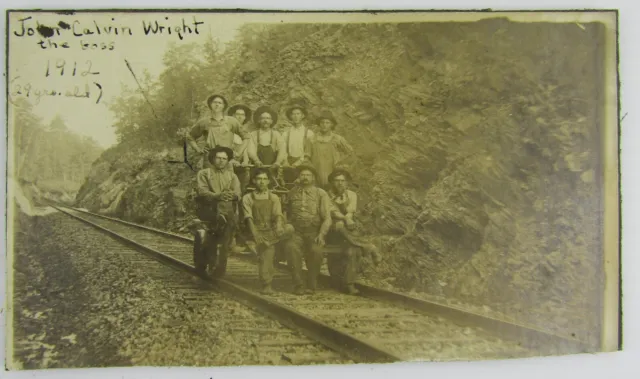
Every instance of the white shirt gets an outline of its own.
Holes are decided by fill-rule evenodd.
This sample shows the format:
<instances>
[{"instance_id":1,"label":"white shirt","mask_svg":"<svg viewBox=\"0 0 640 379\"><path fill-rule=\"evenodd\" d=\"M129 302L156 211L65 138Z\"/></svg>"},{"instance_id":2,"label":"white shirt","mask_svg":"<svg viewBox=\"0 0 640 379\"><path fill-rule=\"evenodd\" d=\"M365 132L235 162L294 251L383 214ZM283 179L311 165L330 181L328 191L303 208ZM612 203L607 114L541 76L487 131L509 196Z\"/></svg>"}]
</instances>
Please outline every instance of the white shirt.
<instances>
[{"instance_id":1,"label":"white shirt","mask_svg":"<svg viewBox=\"0 0 640 379\"><path fill-rule=\"evenodd\" d=\"M288 129L285 133L285 143L287 143L287 150L288 156L296 158L300 158L304 156L304 140L303 142L306 127L304 125L297 127L293 126ZM311 138L315 134L309 129L307 133L307 138Z\"/></svg>"}]
</instances>

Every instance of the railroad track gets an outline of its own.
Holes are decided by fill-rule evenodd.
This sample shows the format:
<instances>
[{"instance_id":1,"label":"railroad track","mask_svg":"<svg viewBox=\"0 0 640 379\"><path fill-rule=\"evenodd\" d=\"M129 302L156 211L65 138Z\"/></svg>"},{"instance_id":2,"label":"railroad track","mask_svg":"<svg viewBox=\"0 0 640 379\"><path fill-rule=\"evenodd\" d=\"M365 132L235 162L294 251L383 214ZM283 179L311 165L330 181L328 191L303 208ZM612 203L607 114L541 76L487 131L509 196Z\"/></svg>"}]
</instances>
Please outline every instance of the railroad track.
<instances>
[{"instance_id":1,"label":"railroad track","mask_svg":"<svg viewBox=\"0 0 640 379\"><path fill-rule=\"evenodd\" d=\"M357 362L386 362L424 360L428 361L509 358L568 353L589 352L587 345L575 339L555 335L528 327L472 313L459 309L360 284L361 297L350 296L329 289L318 291L315 295L298 296L291 294L291 280L288 271L280 266L273 280L273 287L277 292L272 296L260 296L255 260L243 255L233 255L229 257L225 278L209 283L242 303L270 316L347 358ZM195 268L187 262L192 262L192 240L187 237L76 209L54 206L60 211L91 225L130 246L166 264L195 275ZM328 283L328 277L321 277L324 283Z\"/></svg>"}]
</instances>

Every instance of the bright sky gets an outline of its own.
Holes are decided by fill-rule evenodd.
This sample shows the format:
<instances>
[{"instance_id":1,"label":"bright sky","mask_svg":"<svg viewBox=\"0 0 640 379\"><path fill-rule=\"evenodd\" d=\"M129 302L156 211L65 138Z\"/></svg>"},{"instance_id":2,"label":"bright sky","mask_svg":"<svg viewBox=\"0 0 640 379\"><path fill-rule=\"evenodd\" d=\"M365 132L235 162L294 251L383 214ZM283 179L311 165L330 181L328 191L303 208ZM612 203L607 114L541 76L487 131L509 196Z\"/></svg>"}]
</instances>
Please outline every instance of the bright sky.
<instances>
[{"instance_id":1,"label":"bright sky","mask_svg":"<svg viewBox=\"0 0 640 379\"><path fill-rule=\"evenodd\" d=\"M102 146L107 147L117 143L112 125L114 116L107 106L110 100L120 94L123 84L134 88L136 84L125 63L125 59L129 62L139 79L145 69L156 77L163 69L162 60L163 54L170 43L203 43L210 38L216 38L223 44L232 40L235 36L237 29L246 19L222 15L177 13L79 13L72 15L61 15L50 13L11 13L9 26L10 40L9 68L11 84L9 90L12 97L26 96L25 85L31 89L28 99L34 106L34 112L43 118L46 124L57 114L61 115L70 129L80 134L92 137ZM85 93L85 85L89 86L90 98L76 98L63 95L37 97L35 91L74 91L74 87L79 85L80 93ZM162 25L171 25L173 29L171 35L166 33L145 35L143 21L148 25L157 21ZM37 31L37 24L58 28L51 38L43 38ZM113 44L113 50L105 49L83 50L82 43ZM182 41L175 32L176 27L184 30L182 19L193 32L184 34ZM59 48L48 47L49 40L60 45L67 41L69 48ZM105 33L104 28L118 27L118 35ZM94 82L100 84L103 91L101 100L95 104L100 91ZM89 61L91 65L91 72L100 72L95 75L88 74L82 75L89 67ZM64 73L55 67L64 60ZM58 26L60 22L68 24L70 28L66 30ZM199 34L195 34L194 17L198 23L197 28ZM47 48L43 49L39 43L43 39ZM102 33L97 35L96 26L100 27ZM32 19L21 22L26 16ZM45 76L49 65L49 76ZM73 76L74 64L77 72Z\"/></svg>"}]
</instances>

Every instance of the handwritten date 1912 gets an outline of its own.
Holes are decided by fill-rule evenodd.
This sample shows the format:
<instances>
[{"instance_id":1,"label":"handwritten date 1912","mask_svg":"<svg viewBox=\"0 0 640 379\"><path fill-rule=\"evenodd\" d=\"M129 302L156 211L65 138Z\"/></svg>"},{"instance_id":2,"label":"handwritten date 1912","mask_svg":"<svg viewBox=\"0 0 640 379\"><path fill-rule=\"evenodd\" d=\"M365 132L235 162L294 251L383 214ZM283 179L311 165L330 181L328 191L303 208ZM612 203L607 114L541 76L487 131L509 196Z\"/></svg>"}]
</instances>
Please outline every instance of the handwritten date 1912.
<instances>
[{"instance_id":1,"label":"handwritten date 1912","mask_svg":"<svg viewBox=\"0 0 640 379\"><path fill-rule=\"evenodd\" d=\"M69 66L67 66L67 62L63 59L56 60L54 70L58 69L60 76L65 76L65 68L68 67L67 74L71 76L76 76L76 74L83 76L92 75L96 75L101 74L96 71L92 71L92 63L89 59L85 62L86 68L85 70L78 70L78 64L74 60L72 71L71 69L71 65L69 62ZM45 77L49 77L51 75L51 63L48 59L46 65Z\"/></svg>"}]
</instances>

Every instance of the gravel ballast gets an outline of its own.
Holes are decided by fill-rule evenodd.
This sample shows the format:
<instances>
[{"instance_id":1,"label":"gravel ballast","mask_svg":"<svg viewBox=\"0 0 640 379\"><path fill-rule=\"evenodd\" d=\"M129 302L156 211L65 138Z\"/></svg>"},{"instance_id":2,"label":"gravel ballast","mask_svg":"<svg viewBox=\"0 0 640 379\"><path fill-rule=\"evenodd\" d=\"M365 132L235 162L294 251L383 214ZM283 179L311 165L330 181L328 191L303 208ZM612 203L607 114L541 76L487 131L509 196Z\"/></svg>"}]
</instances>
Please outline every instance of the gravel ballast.
<instances>
[{"instance_id":1,"label":"gravel ballast","mask_svg":"<svg viewBox=\"0 0 640 379\"><path fill-rule=\"evenodd\" d=\"M196 279L167 267L153 268L153 275L145 268L160 264L124 247L113 239L65 215L54 213L46 216L30 217L20 213L15 220L16 239L14 261L14 368L23 369L148 365L155 366L207 366L314 363L304 361L305 357L326 356L324 363L350 363L317 343L291 347L279 342L289 340L304 341L306 337L221 295L203 289L199 291ZM173 288L160 278L168 274L162 270L170 270ZM193 293L203 296L200 300L193 300Z\"/></svg>"}]
</instances>

